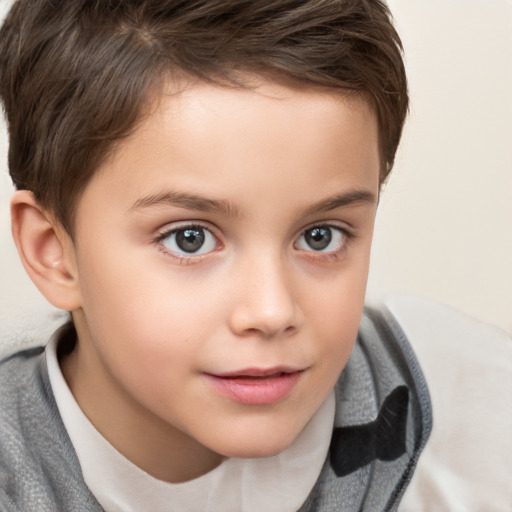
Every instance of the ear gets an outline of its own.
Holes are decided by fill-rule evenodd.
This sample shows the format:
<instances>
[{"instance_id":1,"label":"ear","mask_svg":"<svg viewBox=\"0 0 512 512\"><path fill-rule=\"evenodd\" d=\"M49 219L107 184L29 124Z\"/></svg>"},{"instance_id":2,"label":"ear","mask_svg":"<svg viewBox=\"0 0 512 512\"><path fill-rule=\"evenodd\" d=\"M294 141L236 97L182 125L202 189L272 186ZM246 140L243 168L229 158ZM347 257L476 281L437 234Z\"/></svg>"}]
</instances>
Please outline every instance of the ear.
<instances>
[{"instance_id":1,"label":"ear","mask_svg":"<svg viewBox=\"0 0 512 512\"><path fill-rule=\"evenodd\" d=\"M71 238L62 226L38 204L31 192L23 190L15 192L11 202L11 224L13 237L24 268L34 283L47 300L57 308L72 311L80 307L80 293L78 279L74 244Z\"/></svg>"}]
</instances>

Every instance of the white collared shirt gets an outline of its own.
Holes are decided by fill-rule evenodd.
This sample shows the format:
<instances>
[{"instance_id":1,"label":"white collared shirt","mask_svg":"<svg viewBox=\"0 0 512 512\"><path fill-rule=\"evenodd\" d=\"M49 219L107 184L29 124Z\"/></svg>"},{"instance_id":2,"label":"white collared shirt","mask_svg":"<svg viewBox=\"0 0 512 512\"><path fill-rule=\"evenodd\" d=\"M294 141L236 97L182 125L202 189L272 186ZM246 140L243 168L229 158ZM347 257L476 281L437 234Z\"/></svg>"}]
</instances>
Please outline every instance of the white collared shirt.
<instances>
[{"instance_id":1,"label":"white collared shirt","mask_svg":"<svg viewBox=\"0 0 512 512\"><path fill-rule=\"evenodd\" d=\"M132 463L120 453L98 432L79 407L64 379L57 358L58 336L54 336L47 345L46 354L50 381L59 411L78 458L86 484L106 512L139 512L144 509L153 512L183 511L190 512L296 512L308 497L321 471L328 452L333 426L335 410L334 390L328 397L292 445L280 454L268 458L254 459L227 458L215 469L200 477L183 483L171 483L156 479Z\"/></svg>"}]
</instances>

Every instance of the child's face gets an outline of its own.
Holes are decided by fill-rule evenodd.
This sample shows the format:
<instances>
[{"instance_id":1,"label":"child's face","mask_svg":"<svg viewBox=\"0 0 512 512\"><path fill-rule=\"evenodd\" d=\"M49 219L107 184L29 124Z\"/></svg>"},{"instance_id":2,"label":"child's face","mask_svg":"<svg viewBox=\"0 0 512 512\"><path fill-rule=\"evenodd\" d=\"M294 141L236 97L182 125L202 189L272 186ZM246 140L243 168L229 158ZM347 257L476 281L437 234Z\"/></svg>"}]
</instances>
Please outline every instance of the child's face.
<instances>
[{"instance_id":1,"label":"child's face","mask_svg":"<svg viewBox=\"0 0 512 512\"><path fill-rule=\"evenodd\" d=\"M196 85L179 94L162 97L159 107L119 148L88 185L77 209L74 253L82 307L73 313L79 336L79 347L64 364L65 374L83 410L110 441L137 463L137 446L146 443L155 453L176 450L244 457L269 456L285 449L297 436L331 390L348 359L355 341L362 310L379 184L378 134L375 116L362 100L308 89L303 91L265 82L255 91Z\"/></svg>"}]
</instances>

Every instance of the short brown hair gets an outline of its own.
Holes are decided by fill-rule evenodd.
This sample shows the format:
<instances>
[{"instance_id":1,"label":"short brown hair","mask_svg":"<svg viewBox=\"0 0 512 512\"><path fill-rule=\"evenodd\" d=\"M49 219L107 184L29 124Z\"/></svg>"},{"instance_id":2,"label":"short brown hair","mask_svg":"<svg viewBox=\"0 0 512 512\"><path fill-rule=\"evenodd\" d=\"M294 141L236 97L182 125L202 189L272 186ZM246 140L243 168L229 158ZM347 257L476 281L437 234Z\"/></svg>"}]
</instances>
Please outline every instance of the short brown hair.
<instances>
[{"instance_id":1,"label":"short brown hair","mask_svg":"<svg viewBox=\"0 0 512 512\"><path fill-rule=\"evenodd\" d=\"M170 72L178 76L236 84L241 71L294 79L308 85L361 93L373 107L378 118L382 165L381 180L391 171L408 106L407 87L400 40L392 24L390 11L382 0L17 0L0 30L0 94L6 114L10 139L8 167L16 188L31 190L41 205L51 211L68 231L72 234L74 211L79 197L115 142L133 131L148 100L150 91L159 91L163 76Z\"/></svg>"}]
</instances>

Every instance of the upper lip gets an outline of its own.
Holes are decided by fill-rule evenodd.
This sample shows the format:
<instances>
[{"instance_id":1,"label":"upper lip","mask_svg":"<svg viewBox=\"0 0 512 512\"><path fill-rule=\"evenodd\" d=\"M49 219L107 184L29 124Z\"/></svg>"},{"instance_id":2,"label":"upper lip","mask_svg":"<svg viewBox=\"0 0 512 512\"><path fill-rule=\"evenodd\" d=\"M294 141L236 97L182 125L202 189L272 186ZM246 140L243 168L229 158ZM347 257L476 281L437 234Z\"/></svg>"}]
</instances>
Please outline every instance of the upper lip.
<instances>
[{"instance_id":1,"label":"upper lip","mask_svg":"<svg viewBox=\"0 0 512 512\"><path fill-rule=\"evenodd\" d=\"M281 374L288 374L300 372L304 370L304 368L298 368L286 366L278 366L271 368L259 368L255 367L242 369L231 372L215 373L209 374L215 377L222 378L251 377L268 377L275 376Z\"/></svg>"}]
</instances>

